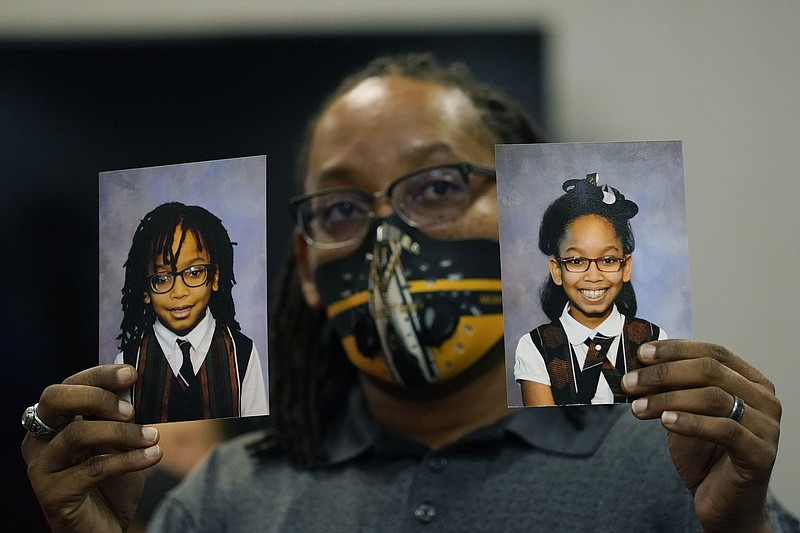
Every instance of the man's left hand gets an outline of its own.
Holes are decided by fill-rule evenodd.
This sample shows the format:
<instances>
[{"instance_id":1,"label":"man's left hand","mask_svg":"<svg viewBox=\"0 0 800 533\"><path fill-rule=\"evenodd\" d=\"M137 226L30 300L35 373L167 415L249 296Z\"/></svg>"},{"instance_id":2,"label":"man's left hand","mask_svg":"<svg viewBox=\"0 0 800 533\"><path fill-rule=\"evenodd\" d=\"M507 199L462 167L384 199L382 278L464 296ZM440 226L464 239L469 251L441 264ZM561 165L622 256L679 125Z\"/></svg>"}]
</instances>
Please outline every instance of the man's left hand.
<instances>
[{"instance_id":1,"label":"man's left hand","mask_svg":"<svg viewBox=\"0 0 800 533\"><path fill-rule=\"evenodd\" d=\"M623 376L623 387L627 393L639 397L632 405L633 415L641 419L660 418L668 433L668 443L673 462L684 483L694 496L695 513L706 531L771 531L766 508L766 496L770 477L777 454L782 407L775 395L774 385L757 370L735 354L718 345L688 340L662 340L641 345L637 355L645 367ZM744 412L737 422L731 416L736 396L744 400Z\"/></svg>"}]
</instances>

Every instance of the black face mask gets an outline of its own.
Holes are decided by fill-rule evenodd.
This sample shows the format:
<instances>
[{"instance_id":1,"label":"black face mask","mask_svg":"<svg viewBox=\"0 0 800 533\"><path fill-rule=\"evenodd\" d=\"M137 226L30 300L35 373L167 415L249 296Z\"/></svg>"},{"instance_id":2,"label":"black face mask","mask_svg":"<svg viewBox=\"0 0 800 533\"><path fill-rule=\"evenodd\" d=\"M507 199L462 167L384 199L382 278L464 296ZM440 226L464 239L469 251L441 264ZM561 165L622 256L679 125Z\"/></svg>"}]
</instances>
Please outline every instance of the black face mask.
<instances>
[{"instance_id":1,"label":"black face mask","mask_svg":"<svg viewBox=\"0 0 800 533\"><path fill-rule=\"evenodd\" d=\"M371 230L373 234L352 254L319 266L316 272L316 282L328 314L349 358L361 371L383 380L416 389L446 381L468 369L479 360L502 338L503 333L499 243L488 239L448 240L433 238L410 226L394 214L385 219L379 219Z\"/></svg>"}]
</instances>

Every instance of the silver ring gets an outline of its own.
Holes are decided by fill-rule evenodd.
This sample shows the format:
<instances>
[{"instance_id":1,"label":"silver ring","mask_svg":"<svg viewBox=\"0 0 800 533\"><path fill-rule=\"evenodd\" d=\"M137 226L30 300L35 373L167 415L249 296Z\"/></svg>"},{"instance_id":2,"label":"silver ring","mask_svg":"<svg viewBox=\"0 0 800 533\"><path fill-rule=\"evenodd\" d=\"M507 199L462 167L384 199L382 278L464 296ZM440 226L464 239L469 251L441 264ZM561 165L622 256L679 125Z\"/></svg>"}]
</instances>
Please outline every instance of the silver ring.
<instances>
[{"instance_id":1,"label":"silver ring","mask_svg":"<svg viewBox=\"0 0 800 533\"><path fill-rule=\"evenodd\" d=\"M57 435L62 429L53 428L43 422L39 417L37 412L38 402L32 406L26 408L22 416L22 425L32 436L42 439L51 439Z\"/></svg>"},{"instance_id":2,"label":"silver ring","mask_svg":"<svg viewBox=\"0 0 800 533\"><path fill-rule=\"evenodd\" d=\"M741 420L744 414L745 408L745 404L743 400L739 397L733 393L733 399L734 401L732 409L728 417L729 418L737 422Z\"/></svg>"}]
</instances>

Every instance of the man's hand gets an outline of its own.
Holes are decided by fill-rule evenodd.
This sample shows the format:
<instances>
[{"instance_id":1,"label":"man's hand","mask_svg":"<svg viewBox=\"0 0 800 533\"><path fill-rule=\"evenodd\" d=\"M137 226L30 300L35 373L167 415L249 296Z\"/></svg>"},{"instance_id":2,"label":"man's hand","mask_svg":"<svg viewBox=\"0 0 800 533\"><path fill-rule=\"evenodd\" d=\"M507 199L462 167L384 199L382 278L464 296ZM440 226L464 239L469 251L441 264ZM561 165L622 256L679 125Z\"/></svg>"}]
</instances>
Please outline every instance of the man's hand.
<instances>
[{"instance_id":1,"label":"man's hand","mask_svg":"<svg viewBox=\"0 0 800 533\"><path fill-rule=\"evenodd\" d=\"M782 409L772 383L757 370L727 349L713 344L682 340L664 340L641 345L637 356L646 367L623 376L623 386L627 393L641 397L632 403L633 415L641 419L660 418L665 428L669 430L668 444L675 467L694 497L695 512L706 531L771 531L765 501L769 480L777 453ZM745 401L744 414L738 422L730 418L734 402L734 395Z\"/></svg>"},{"instance_id":2,"label":"man's hand","mask_svg":"<svg viewBox=\"0 0 800 533\"><path fill-rule=\"evenodd\" d=\"M27 433L22 443L22 454L28 466L28 477L48 521L54 531L121 531L126 528L134 514L144 486L144 469L158 463L162 455L158 442L158 431L154 428L132 424L133 408L130 403L121 399L118 393L130 388L136 380L136 370L128 365L103 365L75 374L59 385L50 385L42 393L37 410L39 418L48 426L61 430L49 441Z\"/></svg>"}]
</instances>

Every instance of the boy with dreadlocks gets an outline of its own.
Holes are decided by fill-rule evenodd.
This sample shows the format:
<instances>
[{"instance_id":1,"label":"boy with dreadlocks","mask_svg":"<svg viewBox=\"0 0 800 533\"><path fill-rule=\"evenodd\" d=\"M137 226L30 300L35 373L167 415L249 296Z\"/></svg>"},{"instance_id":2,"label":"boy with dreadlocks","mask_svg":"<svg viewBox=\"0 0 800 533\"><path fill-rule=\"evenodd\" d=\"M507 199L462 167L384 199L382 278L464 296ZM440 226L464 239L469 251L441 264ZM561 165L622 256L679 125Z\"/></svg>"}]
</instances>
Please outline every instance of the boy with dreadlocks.
<instances>
[{"instance_id":1,"label":"boy with dreadlocks","mask_svg":"<svg viewBox=\"0 0 800 533\"><path fill-rule=\"evenodd\" d=\"M231 292L235 281L233 270L233 245L220 219L202 207L173 202L160 205L144 217L135 233L126 263L122 302L123 314L120 352L116 362L135 365L139 378L131 390L136 422L141 424L267 414L266 398L258 354L253 341L240 332Z\"/></svg>"}]
</instances>

